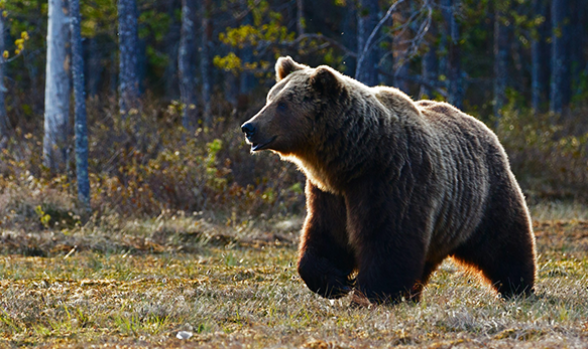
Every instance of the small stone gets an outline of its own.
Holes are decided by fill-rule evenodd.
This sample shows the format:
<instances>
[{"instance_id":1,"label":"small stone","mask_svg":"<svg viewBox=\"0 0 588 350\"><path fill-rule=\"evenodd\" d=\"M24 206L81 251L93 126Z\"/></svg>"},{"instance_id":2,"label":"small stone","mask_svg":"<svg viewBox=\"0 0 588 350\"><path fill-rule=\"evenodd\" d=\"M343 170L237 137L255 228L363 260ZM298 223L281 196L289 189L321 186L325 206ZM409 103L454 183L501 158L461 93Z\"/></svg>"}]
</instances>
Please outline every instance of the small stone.
<instances>
[{"instance_id":1,"label":"small stone","mask_svg":"<svg viewBox=\"0 0 588 350\"><path fill-rule=\"evenodd\" d=\"M193 334L192 332L184 331L179 331L176 336L178 339L185 340L190 338L194 335Z\"/></svg>"}]
</instances>

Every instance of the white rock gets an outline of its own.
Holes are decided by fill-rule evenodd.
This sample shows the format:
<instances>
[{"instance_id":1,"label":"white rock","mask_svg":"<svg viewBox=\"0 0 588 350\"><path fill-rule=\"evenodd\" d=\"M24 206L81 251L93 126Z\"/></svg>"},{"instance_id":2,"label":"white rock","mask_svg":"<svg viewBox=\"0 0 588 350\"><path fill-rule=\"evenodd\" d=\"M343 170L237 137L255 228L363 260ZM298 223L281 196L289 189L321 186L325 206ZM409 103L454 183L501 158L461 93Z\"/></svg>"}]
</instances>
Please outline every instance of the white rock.
<instances>
[{"instance_id":1,"label":"white rock","mask_svg":"<svg viewBox=\"0 0 588 350\"><path fill-rule=\"evenodd\" d=\"M194 335L193 334L192 332L184 331L179 331L176 336L179 339L185 340L190 338Z\"/></svg>"}]
</instances>

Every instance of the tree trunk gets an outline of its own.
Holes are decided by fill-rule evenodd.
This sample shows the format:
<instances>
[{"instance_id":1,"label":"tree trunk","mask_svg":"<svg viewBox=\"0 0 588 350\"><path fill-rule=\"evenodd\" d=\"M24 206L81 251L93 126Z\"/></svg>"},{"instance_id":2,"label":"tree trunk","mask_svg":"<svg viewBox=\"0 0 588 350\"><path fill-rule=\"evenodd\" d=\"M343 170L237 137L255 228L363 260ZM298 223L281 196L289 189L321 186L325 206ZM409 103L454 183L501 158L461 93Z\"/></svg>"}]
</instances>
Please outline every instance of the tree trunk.
<instances>
[{"instance_id":1,"label":"tree trunk","mask_svg":"<svg viewBox=\"0 0 588 350\"><path fill-rule=\"evenodd\" d=\"M571 76L573 80L571 84L574 88L571 94L573 95L582 93L583 82L581 81L586 78L582 74L586 64L586 58L584 54L584 50L587 44L586 35L585 24L588 19L588 8L586 5L586 0L572 0L571 11L571 33L578 33L574 38L574 45L570 44Z\"/></svg>"},{"instance_id":2,"label":"tree trunk","mask_svg":"<svg viewBox=\"0 0 588 350\"><path fill-rule=\"evenodd\" d=\"M508 29L505 25L505 12L506 3L497 1L495 4L494 35L494 89L494 100L493 113L497 121L501 116L501 111L506 101L506 96L505 92L507 84L508 68L507 64L509 48L509 44Z\"/></svg>"},{"instance_id":3,"label":"tree trunk","mask_svg":"<svg viewBox=\"0 0 588 350\"><path fill-rule=\"evenodd\" d=\"M436 25L432 22L430 32L429 39L427 43L427 52L423 55L422 60L421 73L424 80L429 81L438 81L438 69L439 61L437 55L436 48L434 43L437 38L437 34ZM421 85L419 95L420 99L427 98L429 99L433 97L434 90L430 86L426 85Z\"/></svg>"},{"instance_id":4,"label":"tree trunk","mask_svg":"<svg viewBox=\"0 0 588 350\"><path fill-rule=\"evenodd\" d=\"M86 109L84 88L85 84L84 79L84 70L83 51L80 24L80 13L79 0L69 0L69 13L71 18L72 58L72 70L75 104L75 150L76 168L78 191L78 198L85 208L89 210L90 190L88 171L88 143L87 132Z\"/></svg>"},{"instance_id":5,"label":"tree trunk","mask_svg":"<svg viewBox=\"0 0 588 350\"><path fill-rule=\"evenodd\" d=\"M184 105L182 121L184 128L189 129L197 124L197 110L196 108L197 102L195 82L196 64L196 44L195 36L196 4L194 0L182 0L182 15L181 36L178 57L178 63L180 79L180 91L182 104Z\"/></svg>"},{"instance_id":6,"label":"tree trunk","mask_svg":"<svg viewBox=\"0 0 588 350\"><path fill-rule=\"evenodd\" d=\"M439 56L438 68L439 72L439 76L442 80L446 80L448 78L448 74L447 69L449 66L448 62L449 42L448 36L447 23L443 22L439 27L440 31L439 43L438 50Z\"/></svg>"},{"instance_id":7,"label":"tree trunk","mask_svg":"<svg viewBox=\"0 0 588 350\"><path fill-rule=\"evenodd\" d=\"M111 51L109 59L110 59L109 70L109 91L117 91L118 87L118 78L119 78L117 66L117 55L115 50L114 47L112 51Z\"/></svg>"},{"instance_id":8,"label":"tree trunk","mask_svg":"<svg viewBox=\"0 0 588 350\"><path fill-rule=\"evenodd\" d=\"M5 61L1 54L5 51L4 21L4 17L0 13L0 143L3 138L8 136L8 132L9 124L5 106L5 92L7 91L4 84Z\"/></svg>"},{"instance_id":9,"label":"tree trunk","mask_svg":"<svg viewBox=\"0 0 588 350\"><path fill-rule=\"evenodd\" d=\"M358 32L357 25L358 16L356 15L357 10L354 2L347 2L344 11L343 17L341 22L341 33L342 37L341 40L343 44L352 51L357 52L357 48L358 40L357 36ZM356 69L356 60L351 57L344 57L343 62L342 62L345 67L344 73L350 76L354 76Z\"/></svg>"},{"instance_id":10,"label":"tree trunk","mask_svg":"<svg viewBox=\"0 0 588 350\"><path fill-rule=\"evenodd\" d=\"M140 99L138 72L138 59L137 55L138 51L137 18L138 16L137 6L135 0L118 0L119 56L119 106L121 117L125 118L130 114L138 114L140 110L139 97Z\"/></svg>"},{"instance_id":11,"label":"tree trunk","mask_svg":"<svg viewBox=\"0 0 588 350\"><path fill-rule=\"evenodd\" d=\"M304 18L304 0L296 0L297 12L297 28L298 36L300 36L304 34L304 29L305 25Z\"/></svg>"},{"instance_id":12,"label":"tree trunk","mask_svg":"<svg viewBox=\"0 0 588 350\"><path fill-rule=\"evenodd\" d=\"M201 65L202 93L202 100L204 105L203 112L203 121L205 127L212 127L211 94L212 87L211 82L212 78L211 65L211 57L210 50L212 43L211 0L204 0L202 8L202 22Z\"/></svg>"},{"instance_id":13,"label":"tree trunk","mask_svg":"<svg viewBox=\"0 0 588 350\"><path fill-rule=\"evenodd\" d=\"M446 35L448 38L448 46L447 69L448 75L447 77L449 81L448 86L448 102L456 107L460 109L463 107L463 81L461 67L461 59L459 39L459 24L456 19L456 13L459 9L460 4L460 0L443 0L442 3L444 5L443 14L446 25Z\"/></svg>"},{"instance_id":14,"label":"tree trunk","mask_svg":"<svg viewBox=\"0 0 588 350\"><path fill-rule=\"evenodd\" d=\"M378 75L379 51L378 46L379 32L375 37L370 48L365 48L369 37L378 23L378 18L379 8L377 0L358 0L359 7L357 12L358 24L358 63L355 76L356 79L369 86L374 86L378 84ZM363 58L362 62L359 61Z\"/></svg>"},{"instance_id":15,"label":"tree trunk","mask_svg":"<svg viewBox=\"0 0 588 350\"><path fill-rule=\"evenodd\" d=\"M571 88L570 83L570 62L568 42L569 38L569 0L552 0L551 6L552 32L551 86L550 97L550 111L557 114L561 114L569 106Z\"/></svg>"},{"instance_id":16,"label":"tree trunk","mask_svg":"<svg viewBox=\"0 0 588 350\"><path fill-rule=\"evenodd\" d=\"M546 40L549 35L549 26L548 17L549 13L546 0L533 0L533 12L535 16L539 16L543 18L543 22L537 26L536 31L532 37L531 48L532 70L532 99L531 104L534 111L540 112L544 110L545 101L547 100L549 88L549 48Z\"/></svg>"},{"instance_id":17,"label":"tree trunk","mask_svg":"<svg viewBox=\"0 0 588 350\"><path fill-rule=\"evenodd\" d=\"M397 54L392 53L394 70L395 75L394 82L394 86L409 95L410 83L409 79L404 79L409 76L409 63L406 59L409 45L400 43L410 41L410 36L409 32L405 32L404 36L398 35L393 36L392 50ZM414 3L411 3L411 12L414 11ZM414 22L409 24L412 30L414 27Z\"/></svg>"},{"instance_id":18,"label":"tree trunk","mask_svg":"<svg viewBox=\"0 0 588 350\"><path fill-rule=\"evenodd\" d=\"M103 67L101 63L101 59L103 55L98 46L98 39L95 35L95 37L86 39L88 43L87 50L87 69L86 67L87 76L88 96L93 97L97 95L100 87L101 75L103 71Z\"/></svg>"},{"instance_id":19,"label":"tree trunk","mask_svg":"<svg viewBox=\"0 0 588 350\"><path fill-rule=\"evenodd\" d=\"M405 78L411 75L410 74L408 62L405 61L400 63L402 65L396 69L397 74L395 74L394 82L394 86L405 93L410 95L410 80Z\"/></svg>"},{"instance_id":20,"label":"tree trunk","mask_svg":"<svg viewBox=\"0 0 588 350\"><path fill-rule=\"evenodd\" d=\"M65 14L67 10L63 0L49 0L49 6L48 10L49 16L48 22L47 45L44 125L44 141L43 150L44 164L53 172L58 171L65 163L67 156L67 144L70 90L69 77L69 59L66 48L69 31L68 19Z\"/></svg>"},{"instance_id":21,"label":"tree trunk","mask_svg":"<svg viewBox=\"0 0 588 350\"><path fill-rule=\"evenodd\" d=\"M183 11L184 11L183 1L178 1L172 0L167 2L165 10L171 20L166 34L163 39L164 43L163 52L168 59L172 62L179 62L180 46L182 42ZM163 83L164 91L164 98L167 100L176 100L181 97L181 74L179 71L179 65L175 64L167 64L164 69ZM139 61L139 66L138 70L140 78L140 82L144 80L148 61L147 54L147 49L148 43L144 40L140 40ZM176 18L177 2L180 2L180 6L181 16L179 22ZM197 1L191 0L189 6L196 9Z\"/></svg>"},{"instance_id":22,"label":"tree trunk","mask_svg":"<svg viewBox=\"0 0 588 350\"><path fill-rule=\"evenodd\" d=\"M241 100L241 104L240 108L243 109L249 103L243 103L247 96L255 87L256 83L256 79L250 71L243 70L240 77L239 82L239 95L238 99ZM244 46L240 51L240 56L242 60L243 64L249 64L253 62L253 49L251 44ZM251 11L245 16L242 25L253 25L253 15ZM247 6L245 6L244 10L247 10ZM301 7L298 7L299 12Z\"/></svg>"},{"instance_id":23,"label":"tree trunk","mask_svg":"<svg viewBox=\"0 0 588 350\"><path fill-rule=\"evenodd\" d=\"M396 35L393 37L395 42L393 46L395 52L397 52L395 66L397 66L395 72L396 73L394 85L396 87L410 96L410 79L407 78L411 76L409 56L410 44L407 43L411 40L411 33L418 33L418 25L416 21L412 20L408 25L411 31L404 33L404 36ZM417 5L413 2L410 2L410 11L406 16L409 18L418 11ZM406 42L403 45L402 42Z\"/></svg>"}]
</instances>

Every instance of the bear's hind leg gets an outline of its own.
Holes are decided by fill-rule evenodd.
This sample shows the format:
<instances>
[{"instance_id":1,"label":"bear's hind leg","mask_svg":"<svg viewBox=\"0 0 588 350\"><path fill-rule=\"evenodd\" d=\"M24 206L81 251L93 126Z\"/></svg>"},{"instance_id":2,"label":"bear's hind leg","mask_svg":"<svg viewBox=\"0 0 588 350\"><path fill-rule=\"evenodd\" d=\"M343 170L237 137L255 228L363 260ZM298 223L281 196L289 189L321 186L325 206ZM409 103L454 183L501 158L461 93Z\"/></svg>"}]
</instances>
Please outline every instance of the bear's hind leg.
<instances>
[{"instance_id":1,"label":"bear's hind leg","mask_svg":"<svg viewBox=\"0 0 588 350\"><path fill-rule=\"evenodd\" d=\"M350 277L356 267L355 256L348 243L348 237L346 229L346 210L343 198L320 190L307 181L306 193L308 215L304 226L299 249L298 271L301 277L312 291L324 297L333 299L342 297L352 291L355 283L354 279Z\"/></svg>"},{"instance_id":2,"label":"bear's hind leg","mask_svg":"<svg viewBox=\"0 0 588 350\"><path fill-rule=\"evenodd\" d=\"M535 271L533 263L533 259L528 256L526 252L511 244L503 247L504 251L491 255L486 253L482 253L476 256L470 252L464 252L467 248L461 249L456 252L454 257L457 261L473 267L479 269L495 290L504 297L509 298L518 295L525 294L527 295L532 293L534 285ZM518 258L515 254L519 254Z\"/></svg>"},{"instance_id":3,"label":"bear's hind leg","mask_svg":"<svg viewBox=\"0 0 588 350\"><path fill-rule=\"evenodd\" d=\"M516 198L488 207L487 214L469 240L457 249L454 256L457 260L469 265L480 269L484 277L489 280L495 290L507 298L523 294L528 295L533 292L536 271L535 256L535 245L533 233L521 194L520 198Z\"/></svg>"}]
</instances>

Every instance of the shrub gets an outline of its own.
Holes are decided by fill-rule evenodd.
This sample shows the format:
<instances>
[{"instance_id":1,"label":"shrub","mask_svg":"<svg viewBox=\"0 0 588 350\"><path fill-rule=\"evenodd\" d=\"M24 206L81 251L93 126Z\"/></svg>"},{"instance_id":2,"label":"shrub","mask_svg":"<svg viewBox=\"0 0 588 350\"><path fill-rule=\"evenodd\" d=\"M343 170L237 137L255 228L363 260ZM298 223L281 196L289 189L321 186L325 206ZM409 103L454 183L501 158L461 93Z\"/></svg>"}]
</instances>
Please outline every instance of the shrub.
<instances>
[{"instance_id":1,"label":"shrub","mask_svg":"<svg viewBox=\"0 0 588 350\"><path fill-rule=\"evenodd\" d=\"M508 154L512 168L524 191L531 200L548 199L584 200L588 198L588 125L585 121L585 116L588 111L588 107L579 107L572 111L564 117L526 111L521 112L511 108L505 111L503 118L498 123L497 133Z\"/></svg>"},{"instance_id":2,"label":"shrub","mask_svg":"<svg viewBox=\"0 0 588 350\"><path fill-rule=\"evenodd\" d=\"M216 117L215 125L211 129L199 127L189 132L180 126L180 106L176 103L169 106L158 106L156 102L145 103L145 113L135 116L134 120L121 121L112 107L103 108L99 100L90 100L88 105L89 127L89 168L92 210L99 216L108 212L116 212L125 217L153 216L165 211L197 212L221 222L241 220L264 213L269 216L293 214L300 214L304 207L303 189L304 177L290 164L280 161L277 156L270 154L251 155L239 128L240 120L249 118L229 110L219 111L231 117ZM42 125L34 125L25 131L17 129L0 155L0 221L16 223L33 222L51 226L55 224L57 219L71 223L60 211L81 217L76 201L75 168L72 156L68 165L60 175L51 174L42 164L42 139ZM116 106L115 102L105 106ZM49 214L54 220L44 216Z\"/></svg>"}]
</instances>

